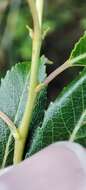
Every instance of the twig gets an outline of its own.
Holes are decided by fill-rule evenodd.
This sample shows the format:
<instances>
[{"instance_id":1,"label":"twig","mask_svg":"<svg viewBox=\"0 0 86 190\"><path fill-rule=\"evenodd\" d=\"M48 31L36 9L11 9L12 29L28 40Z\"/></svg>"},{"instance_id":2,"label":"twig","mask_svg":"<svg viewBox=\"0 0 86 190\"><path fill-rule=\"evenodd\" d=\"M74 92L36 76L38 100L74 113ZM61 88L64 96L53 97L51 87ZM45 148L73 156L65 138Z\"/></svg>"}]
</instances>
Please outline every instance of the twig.
<instances>
[{"instance_id":1,"label":"twig","mask_svg":"<svg viewBox=\"0 0 86 190\"><path fill-rule=\"evenodd\" d=\"M14 154L14 164L15 164L19 163L22 159L23 154L24 150L25 144L30 127L30 123L32 118L32 115L37 94L36 95L35 89L37 85L38 81L38 76L39 64L40 52L42 41L42 28L40 27L42 24L40 25L39 21L39 17L38 15L36 1L32 0L28 0L28 2L30 6L31 12L32 14L34 27L32 28L34 29L33 34L33 38L32 55L31 72L30 78L30 82L28 96L24 113L19 129L19 131L21 135L22 138L18 141L15 141ZM39 0L39 5L42 1L44 0ZM42 15L42 13L38 14L41 15ZM41 17L41 21L42 23L42 19ZM42 7L41 10L43 10ZM40 13L40 10L39 11Z\"/></svg>"},{"instance_id":2,"label":"twig","mask_svg":"<svg viewBox=\"0 0 86 190\"><path fill-rule=\"evenodd\" d=\"M38 85L35 90L37 94L42 88L43 88L47 86L48 86L48 85L51 81L65 70L68 68L75 66L86 66L86 65L82 64L75 64L78 62L86 58L86 53L85 53L83 54L82 54L72 59L67 60L67 61L54 71L46 78L44 82Z\"/></svg>"}]
</instances>

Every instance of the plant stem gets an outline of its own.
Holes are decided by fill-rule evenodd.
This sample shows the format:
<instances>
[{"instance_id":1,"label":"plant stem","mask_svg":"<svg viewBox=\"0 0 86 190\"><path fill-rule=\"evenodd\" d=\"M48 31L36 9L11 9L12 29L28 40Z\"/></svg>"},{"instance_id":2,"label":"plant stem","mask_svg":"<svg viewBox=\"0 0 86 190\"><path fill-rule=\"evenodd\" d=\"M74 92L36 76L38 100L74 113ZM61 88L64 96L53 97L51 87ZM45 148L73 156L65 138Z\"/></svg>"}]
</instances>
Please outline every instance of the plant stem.
<instances>
[{"instance_id":1,"label":"plant stem","mask_svg":"<svg viewBox=\"0 0 86 190\"><path fill-rule=\"evenodd\" d=\"M86 58L86 53L85 53L83 54L82 54L72 59L67 60L67 61L55 70L46 78L44 82L38 85L35 90L37 94L42 88L43 88L47 86L48 86L49 83L53 81L52 80L60 74L65 70L68 68L75 66L86 66L86 65L81 64L77 64L77 62L81 61L81 60Z\"/></svg>"},{"instance_id":2,"label":"plant stem","mask_svg":"<svg viewBox=\"0 0 86 190\"><path fill-rule=\"evenodd\" d=\"M46 86L57 76L65 70L70 67L77 66L86 66L86 65L80 64L75 64L79 61L81 61L81 60L86 58L86 53L85 53L83 54L82 54L72 59L67 60L67 61L54 71L48 76L44 82L45 87Z\"/></svg>"},{"instance_id":3,"label":"plant stem","mask_svg":"<svg viewBox=\"0 0 86 190\"><path fill-rule=\"evenodd\" d=\"M42 21L41 23L42 20L43 12L44 3L44 0L40 0L40 2L39 4L39 0L36 0L36 5L38 14L39 24L41 29L42 25ZM40 11L39 12L39 10L40 10Z\"/></svg>"},{"instance_id":4,"label":"plant stem","mask_svg":"<svg viewBox=\"0 0 86 190\"><path fill-rule=\"evenodd\" d=\"M21 123L19 130L21 137L21 139L15 141L14 156L14 164L15 164L19 163L22 159L23 154L24 150L25 144L29 130L33 110L36 97L36 94L35 89L37 85L38 81L38 77L39 63L40 52L42 41L42 28L41 26L40 28L39 17L37 11L36 2L35 4L34 0L28 0L30 7L32 13L34 26L33 39L32 57L31 71L30 84L28 95L28 97L25 110ZM40 14L41 16L42 14L40 11L41 10L42 12L43 8L43 7L39 10ZM39 4L44 5L40 3L43 0L39 0ZM41 21L42 23L42 19L41 17ZM42 26L42 24L40 25Z\"/></svg>"},{"instance_id":5,"label":"plant stem","mask_svg":"<svg viewBox=\"0 0 86 190\"><path fill-rule=\"evenodd\" d=\"M70 67L70 64L67 62L66 62L63 64L49 75L44 82L45 86L46 86L57 76L65 70Z\"/></svg>"},{"instance_id":6,"label":"plant stem","mask_svg":"<svg viewBox=\"0 0 86 190\"><path fill-rule=\"evenodd\" d=\"M38 85L35 90L37 94L42 88L43 88L47 86L48 86L49 83L52 82L53 79L63 72L63 71L72 66L72 64L71 66L67 60L66 62L59 67L54 71L46 78L44 82Z\"/></svg>"}]
</instances>

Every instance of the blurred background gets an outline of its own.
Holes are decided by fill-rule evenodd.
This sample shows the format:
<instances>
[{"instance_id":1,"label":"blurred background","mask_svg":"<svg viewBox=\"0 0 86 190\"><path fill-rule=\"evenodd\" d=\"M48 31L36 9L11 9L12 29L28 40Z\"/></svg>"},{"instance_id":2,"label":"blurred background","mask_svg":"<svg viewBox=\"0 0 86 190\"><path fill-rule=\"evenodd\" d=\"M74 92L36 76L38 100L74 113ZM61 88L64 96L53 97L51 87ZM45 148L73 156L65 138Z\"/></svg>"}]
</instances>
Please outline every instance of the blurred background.
<instances>
[{"instance_id":1,"label":"blurred background","mask_svg":"<svg viewBox=\"0 0 86 190\"><path fill-rule=\"evenodd\" d=\"M41 51L41 54L45 54L46 58L47 57L55 63L52 65L47 65L47 74L51 73L54 69L61 65L68 58L73 47L75 43L84 32L86 29L86 0L45 0L44 17L44 24L43 26L46 30L49 26L50 30L43 43ZM26 25L32 26L32 20L28 6L27 1L28 0L0 0L0 77L3 77L8 69L9 69L15 64L18 62L30 60L31 58L31 40L29 36L28 31L26 28ZM62 88L68 84L78 73L80 69L73 68L75 69L70 69L66 71L59 76L49 85L48 92L49 101L54 99L56 95L60 92Z\"/></svg>"}]
</instances>

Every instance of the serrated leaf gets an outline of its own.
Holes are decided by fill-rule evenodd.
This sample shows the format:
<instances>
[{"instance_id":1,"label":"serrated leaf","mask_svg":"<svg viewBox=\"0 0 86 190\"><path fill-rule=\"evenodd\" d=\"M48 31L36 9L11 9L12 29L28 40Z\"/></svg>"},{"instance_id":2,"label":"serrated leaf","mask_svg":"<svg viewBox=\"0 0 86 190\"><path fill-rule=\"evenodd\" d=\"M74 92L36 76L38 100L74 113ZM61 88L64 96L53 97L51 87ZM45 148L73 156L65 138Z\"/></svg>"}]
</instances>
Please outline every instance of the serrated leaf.
<instances>
[{"instance_id":1,"label":"serrated leaf","mask_svg":"<svg viewBox=\"0 0 86 190\"><path fill-rule=\"evenodd\" d=\"M0 111L4 112L15 124L18 127L20 123L24 112L25 104L26 104L28 87L30 75L30 64L26 63L20 63L22 64L18 64L11 69L11 71L8 71L4 79L3 78L1 82L0 93ZM6 165L12 164L13 158L13 153L14 143L12 137L10 138L10 142L7 141L9 141L10 132L8 128L2 120L0 118L0 166L2 165L5 154L6 148L6 146L10 145L9 146L9 150L8 155L6 159ZM44 113L46 98L46 92L44 91L42 91L39 95L35 104L35 108L34 109L30 129L31 131L34 125L35 129L42 121ZM39 77L40 81L43 81L45 77L45 65L43 64L41 66L40 64L40 69L42 66L41 74L41 78L40 75L40 70L39 73ZM43 62L43 60L42 59L42 64Z\"/></svg>"},{"instance_id":2,"label":"serrated leaf","mask_svg":"<svg viewBox=\"0 0 86 190\"><path fill-rule=\"evenodd\" d=\"M73 64L82 66L86 66L86 33L84 33L84 34L80 39L75 45L71 53L69 60L71 60L78 57L79 55L80 59L76 59L76 62L75 60Z\"/></svg>"},{"instance_id":3,"label":"serrated leaf","mask_svg":"<svg viewBox=\"0 0 86 190\"><path fill-rule=\"evenodd\" d=\"M27 155L27 157L47 146L52 143L58 141L63 140L67 140L71 139L72 141L74 140L86 146L86 68L79 76L76 80L72 82L69 86L65 88L59 97L55 101L50 104L45 114L43 122L42 127L37 128L33 140L33 142Z\"/></svg>"}]
</instances>

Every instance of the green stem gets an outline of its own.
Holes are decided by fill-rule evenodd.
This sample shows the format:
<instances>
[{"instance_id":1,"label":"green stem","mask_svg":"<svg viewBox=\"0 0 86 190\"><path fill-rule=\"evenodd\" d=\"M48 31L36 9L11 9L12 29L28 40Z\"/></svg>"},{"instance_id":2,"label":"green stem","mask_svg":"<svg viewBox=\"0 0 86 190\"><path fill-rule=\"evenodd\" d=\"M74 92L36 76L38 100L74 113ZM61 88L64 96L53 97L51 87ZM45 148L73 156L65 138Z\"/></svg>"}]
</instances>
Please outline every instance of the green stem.
<instances>
[{"instance_id":1,"label":"green stem","mask_svg":"<svg viewBox=\"0 0 86 190\"><path fill-rule=\"evenodd\" d=\"M54 80L55 78L56 77L60 74L65 70L68 68L75 66L86 66L86 65L82 64L78 64L76 63L86 58L86 53L85 53L83 54L82 54L72 59L67 60L67 61L55 70L46 78L44 82L38 85L35 90L37 94L42 88L43 88L47 86L48 86L49 83L52 82L53 78Z\"/></svg>"},{"instance_id":2,"label":"green stem","mask_svg":"<svg viewBox=\"0 0 86 190\"><path fill-rule=\"evenodd\" d=\"M42 20L43 12L44 3L44 0L40 0L36 0L36 5L38 14L39 24L41 29L42 25L42 21L41 23ZM40 1L40 3L38 2ZM39 12L39 10L40 10L40 11Z\"/></svg>"},{"instance_id":3,"label":"green stem","mask_svg":"<svg viewBox=\"0 0 86 190\"><path fill-rule=\"evenodd\" d=\"M46 78L44 82L38 85L35 90L36 93L40 92L42 89L43 88L47 86L48 86L49 83L52 82L53 78L54 80L55 78L56 77L60 74L65 70L70 67L71 67L71 66L67 60L66 62L59 67L55 70Z\"/></svg>"},{"instance_id":4,"label":"green stem","mask_svg":"<svg viewBox=\"0 0 86 190\"><path fill-rule=\"evenodd\" d=\"M80 65L81 64L77 64L77 62L82 60L86 58L86 53L85 53L83 54L82 54L72 59L67 60L67 61L54 71L48 76L44 82L44 86L46 86L56 77L61 73L68 68L75 66L86 66L82 64ZM43 84L42 85L43 87Z\"/></svg>"},{"instance_id":5,"label":"green stem","mask_svg":"<svg viewBox=\"0 0 86 190\"><path fill-rule=\"evenodd\" d=\"M25 144L29 130L30 122L31 122L32 114L36 97L36 94L35 89L37 85L38 81L38 77L39 63L40 52L42 41L42 28L40 27L38 13L37 15L37 10L36 5L33 0L28 0L29 2L30 7L33 17L34 26L33 41L32 58L31 70L30 85L28 95L28 97L25 110L21 123L19 130L21 137L21 139L15 141L14 156L14 164L15 164L19 163L22 159L23 154L24 150ZM41 3L41 0L39 0L39 3ZM42 8L41 10L43 10ZM42 14L41 12L40 14ZM36 21L35 19L36 17ZM43 4L42 5L43 7ZM42 23L42 20L41 21Z\"/></svg>"}]
</instances>

